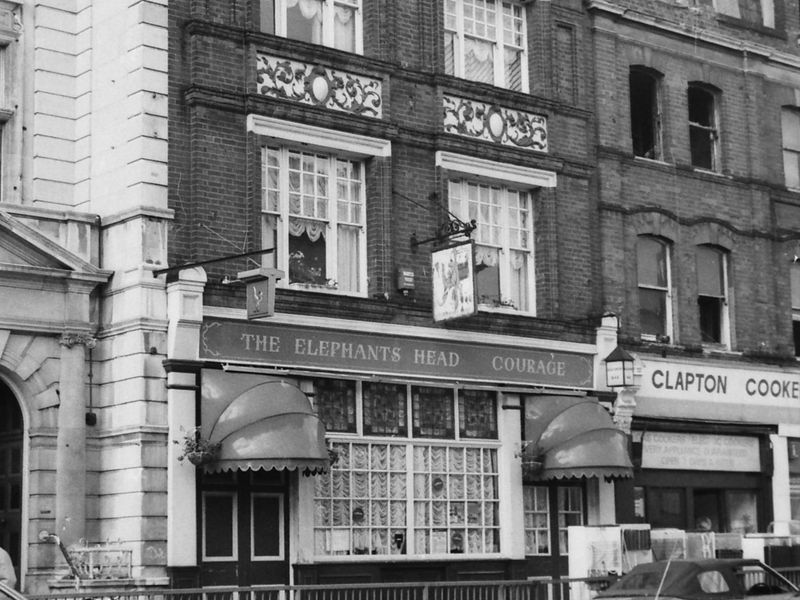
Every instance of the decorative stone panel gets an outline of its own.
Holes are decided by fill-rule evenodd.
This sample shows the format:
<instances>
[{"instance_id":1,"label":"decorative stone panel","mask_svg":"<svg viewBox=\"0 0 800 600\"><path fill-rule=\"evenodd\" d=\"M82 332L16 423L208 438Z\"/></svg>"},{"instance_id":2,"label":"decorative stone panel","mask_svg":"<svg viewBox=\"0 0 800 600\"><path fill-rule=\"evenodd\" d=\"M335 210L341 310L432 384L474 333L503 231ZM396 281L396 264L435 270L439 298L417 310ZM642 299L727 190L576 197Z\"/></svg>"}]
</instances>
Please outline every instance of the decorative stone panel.
<instances>
[{"instance_id":1,"label":"decorative stone panel","mask_svg":"<svg viewBox=\"0 0 800 600\"><path fill-rule=\"evenodd\" d=\"M382 118L382 84L379 80L304 62L300 62L262 54L257 54L257 93L277 99L287 100L368 117Z\"/></svg>"},{"instance_id":2,"label":"decorative stone panel","mask_svg":"<svg viewBox=\"0 0 800 600\"><path fill-rule=\"evenodd\" d=\"M443 124L445 132L525 149L547 152L548 146L546 117L540 115L509 109L499 106L452 96L443 95Z\"/></svg>"}]
</instances>

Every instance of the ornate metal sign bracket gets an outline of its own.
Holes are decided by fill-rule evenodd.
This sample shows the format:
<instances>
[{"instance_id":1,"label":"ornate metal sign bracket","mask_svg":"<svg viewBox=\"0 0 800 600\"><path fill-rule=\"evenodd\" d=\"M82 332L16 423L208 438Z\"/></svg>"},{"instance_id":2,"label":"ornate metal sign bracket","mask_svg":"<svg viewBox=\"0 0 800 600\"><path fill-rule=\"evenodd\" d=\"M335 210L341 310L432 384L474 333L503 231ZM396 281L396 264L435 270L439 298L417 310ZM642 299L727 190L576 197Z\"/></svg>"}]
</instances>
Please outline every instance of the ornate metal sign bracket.
<instances>
[{"instance_id":1,"label":"ornate metal sign bracket","mask_svg":"<svg viewBox=\"0 0 800 600\"><path fill-rule=\"evenodd\" d=\"M410 243L412 251L416 251L417 246L432 242L436 245L441 245L453 237L463 235L469 238L471 234L477 227L476 220L472 219L469 223L465 223L451 214L452 219L439 225L436 236L422 240L417 240L416 233L412 233Z\"/></svg>"}]
</instances>

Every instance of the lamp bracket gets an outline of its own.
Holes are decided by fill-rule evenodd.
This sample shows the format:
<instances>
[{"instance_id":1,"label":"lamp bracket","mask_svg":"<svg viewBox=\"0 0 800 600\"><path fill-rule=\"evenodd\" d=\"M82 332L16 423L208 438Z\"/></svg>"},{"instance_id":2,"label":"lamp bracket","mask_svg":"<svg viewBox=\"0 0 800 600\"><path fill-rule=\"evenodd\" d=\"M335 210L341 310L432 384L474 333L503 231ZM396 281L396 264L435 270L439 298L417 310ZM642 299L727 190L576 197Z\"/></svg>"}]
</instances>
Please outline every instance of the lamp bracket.
<instances>
[{"instance_id":1,"label":"lamp bracket","mask_svg":"<svg viewBox=\"0 0 800 600\"><path fill-rule=\"evenodd\" d=\"M464 235L469 238L471 234L477 227L477 221L474 219L466 223L455 217L439 225L436 236L422 240L417 240L415 232L411 237L411 248L415 250L418 245L434 242L436 245L440 245L454 236Z\"/></svg>"}]
</instances>

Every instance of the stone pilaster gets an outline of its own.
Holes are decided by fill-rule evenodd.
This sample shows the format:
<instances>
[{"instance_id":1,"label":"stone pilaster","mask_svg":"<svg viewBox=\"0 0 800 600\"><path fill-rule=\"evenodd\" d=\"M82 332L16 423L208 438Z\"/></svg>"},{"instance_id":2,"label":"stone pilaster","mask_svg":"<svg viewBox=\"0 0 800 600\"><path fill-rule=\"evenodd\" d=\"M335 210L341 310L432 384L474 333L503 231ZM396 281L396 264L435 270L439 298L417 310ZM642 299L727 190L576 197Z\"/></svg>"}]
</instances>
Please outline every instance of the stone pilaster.
<instances>
[{"instance_id":1,"label":"stone pilaster","mask_svg":"<svg viewBox=\"0 0 800 600\"><path fill-rule=\"evenodd\" d=\"M85 422L87 385L86 380L86 348L94 347L95 339L84 333L65 332L61 337L58 425L56 463L56 499L55 503L56 533L66 544L74 543L85 536L86 530L86 426Z\"/></svg>"}]
</instances>

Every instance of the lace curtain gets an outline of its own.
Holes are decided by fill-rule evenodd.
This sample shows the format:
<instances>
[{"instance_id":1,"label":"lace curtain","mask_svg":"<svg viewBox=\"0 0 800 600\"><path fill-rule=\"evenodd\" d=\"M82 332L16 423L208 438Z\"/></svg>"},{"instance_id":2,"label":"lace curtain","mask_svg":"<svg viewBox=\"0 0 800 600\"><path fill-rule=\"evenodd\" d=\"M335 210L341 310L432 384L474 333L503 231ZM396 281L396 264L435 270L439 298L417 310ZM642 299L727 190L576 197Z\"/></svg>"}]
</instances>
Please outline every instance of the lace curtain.
<instances>
[{"instance_id":1,"label":"lace curtain","mask_svg":"<svg viewBox=\"0 0 800 600\"><path fill-rule=\"evenodd\" d=\"M338 259L338 272L337 277L339 291L358 292L359 275L358 270L361 263L359 255L359 228L350 226L340 226L338 229L338 243L337 247Z\"/></svg>"},{"instance_id":2,"label":"lace curtain","mask_svg":"<svg viewBox=\"0 0 800 600\"><path fill-rule=\"evenodd\" d=\"M289 221L289 234L292 236L299 237L305 233L312 242L316 242L321 236L325 237L325 231L327 226L326 222L295 218L291 218Z\"/></svg>"},{"instance_id":3,"label":"lace curtain","mask_svg":"<svg viewBox=\"0 0 800 600\"><path fill-rule=\"evenodd\" d=\"M287 16L289 36L307 40L318 45L322 43L322 0L286 0L287 4ZM298 18L305 22L297 22ZM293 29L297 35L292 35ZM294 28L292 22L295 21Z\"/></svg>"}]
</instances>

